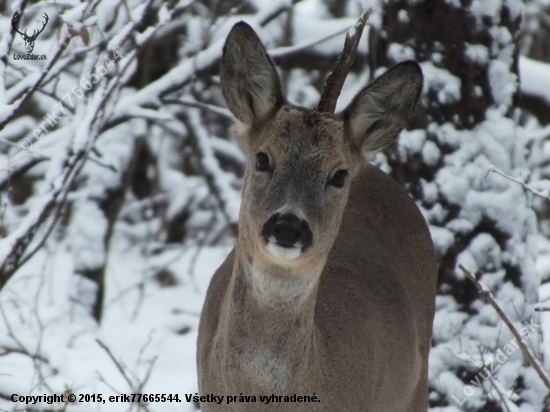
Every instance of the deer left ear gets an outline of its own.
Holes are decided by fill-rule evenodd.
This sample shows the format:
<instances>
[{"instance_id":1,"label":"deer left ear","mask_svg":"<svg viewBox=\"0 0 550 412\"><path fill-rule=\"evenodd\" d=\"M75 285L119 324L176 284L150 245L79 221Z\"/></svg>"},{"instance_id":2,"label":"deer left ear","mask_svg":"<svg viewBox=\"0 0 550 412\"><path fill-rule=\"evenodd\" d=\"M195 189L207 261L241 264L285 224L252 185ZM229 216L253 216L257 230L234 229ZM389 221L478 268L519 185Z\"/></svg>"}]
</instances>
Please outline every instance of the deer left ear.
<instances>
[{"instance_id":1,"label":"deer left ear","mask_svg":"<svg viewBox=\"0 0 550 412\"><path fill-rule=\"evenodd\" d=\"M416 104L421 92L423 83L423 76L420 66L415 61L407 61L394 66L371 84L357 94L350 104L342 113L346 130L353 145L364 153L371 153L381 149L396 139L399 134L407 125L413 116Z\"/></svg>"}]
</instances>

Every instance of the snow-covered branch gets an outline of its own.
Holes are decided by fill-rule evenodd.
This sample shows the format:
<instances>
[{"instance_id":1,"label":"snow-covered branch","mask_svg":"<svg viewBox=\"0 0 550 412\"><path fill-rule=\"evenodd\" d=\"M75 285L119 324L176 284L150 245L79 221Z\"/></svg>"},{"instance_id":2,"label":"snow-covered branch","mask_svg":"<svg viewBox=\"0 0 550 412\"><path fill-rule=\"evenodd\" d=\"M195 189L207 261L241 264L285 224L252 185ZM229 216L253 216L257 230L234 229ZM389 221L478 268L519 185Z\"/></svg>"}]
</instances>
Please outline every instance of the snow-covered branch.
<instances>
[{"instance_id":1,"label":"snow-covered branch","mask_svg":"<svg viewBox=\"0 0 550 412\"><path fill-rule=\"evenodd\" d=\"M236 232L240 202L238 192L231 189L232 183L234 177L228 173L222 170L215 155L213 145L210 137L201 120L198 110L188 110L187 120L190 137L194 140L196 149L198 151L205 178L212 192L218 199L222 213L236 235Z\"/></svg>"},{"instance_id":2,"label":"snow-covered branch","mask_svg":"<svg viewBox=\"0 0 550 412\"><path fill-rule=\"evenodd\" d=\"M550 64L534 60L524 56L520 56L519 61L520 87L520 91L524 94L538 97L544 100L550 106Z\"/></svg>"}]
</instances>

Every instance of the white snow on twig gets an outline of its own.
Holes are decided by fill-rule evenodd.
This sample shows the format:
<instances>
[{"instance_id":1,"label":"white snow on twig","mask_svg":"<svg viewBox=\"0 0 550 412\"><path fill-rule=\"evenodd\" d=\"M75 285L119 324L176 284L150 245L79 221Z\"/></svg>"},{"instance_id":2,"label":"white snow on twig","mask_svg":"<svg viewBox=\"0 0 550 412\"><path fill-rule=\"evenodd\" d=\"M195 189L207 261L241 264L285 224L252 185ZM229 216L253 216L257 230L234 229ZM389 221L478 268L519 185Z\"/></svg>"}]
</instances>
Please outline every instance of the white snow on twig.
<instances>
[{"instance_id":1,"label":"white snow on twig","mask_svg":"<svg viewBox=\"0 0 550 412\"><path fill-rule=\"evenodd\" d=\"M215 155L210 136L207 131L203 126L198 110L194 109L188 112L189 122L193 129L190 133L192 133L196 136L198 148L200 152L200 160L206 175L214 186L222 206L222 212L229 223L237 223L240 204L239 194L230 188L233 179L229 173L223 171Z\"/></svg>"}]
</instances>

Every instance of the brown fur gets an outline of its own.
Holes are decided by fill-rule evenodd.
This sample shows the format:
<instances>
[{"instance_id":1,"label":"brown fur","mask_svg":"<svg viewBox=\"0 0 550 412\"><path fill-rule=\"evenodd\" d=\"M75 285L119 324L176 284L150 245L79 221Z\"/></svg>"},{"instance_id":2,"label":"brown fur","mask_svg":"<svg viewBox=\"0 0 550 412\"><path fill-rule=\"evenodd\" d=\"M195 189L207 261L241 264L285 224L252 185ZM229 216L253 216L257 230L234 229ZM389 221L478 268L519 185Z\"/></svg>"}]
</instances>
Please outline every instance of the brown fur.
<instances>
[{"instance_id":1,"label":"brown fur","mask_svg":"<svg viewBox=\"0 0 550 412\"><path fill-rule=\"evenodd\" d=\"M392 178L365 162L361 155L377 150L395 138L412 114L422 81L418 68L413 63L397 66L372 85L362 90L342 114L336 115L315 112L287 104L281 95L277 74L254 32L241 22L231 32L226 43L221 71L222 87L229 107L240 122L239 127L249 159L245 175L238 244L215 274L208 290L200 321L197 356L200 395L256 395L256 403L201 403L202 411L322 411L425 412L427 408L427 363L434 312L437 271L434 250L425 221L411 198ZM269 253L260 228L269 217L281 211L298 214L308 221L313 235L313 244L298 257L286 260ZM259 395L316 395L320 402L261 404ZM330 180L336 170L349 170L349 178L342 189L331 185ZM271 171L259 171L254 167L258 152L268 154ZM247 66L257 70L255 80L247 82L241 76Z\"/></svg>"}]
</instances>

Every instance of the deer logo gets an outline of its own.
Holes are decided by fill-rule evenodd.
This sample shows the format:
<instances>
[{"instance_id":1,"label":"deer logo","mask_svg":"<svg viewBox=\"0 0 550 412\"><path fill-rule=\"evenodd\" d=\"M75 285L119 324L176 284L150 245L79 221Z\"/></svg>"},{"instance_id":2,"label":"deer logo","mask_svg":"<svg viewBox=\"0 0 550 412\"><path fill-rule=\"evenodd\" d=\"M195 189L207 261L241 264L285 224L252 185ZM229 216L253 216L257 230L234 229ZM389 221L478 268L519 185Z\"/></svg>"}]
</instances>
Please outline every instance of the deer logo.
<instances>
[{"instance_id":1,"label":"deer logo","mask_svg":"<svg viewBox=\"0 0 550 412\"><path fill-rule=\"evenodd\" d=\"M49 20L48 14L44 13L44 20L42 28L38 30L33 30L33 35L28 35L26 30L23 32L19 31L20 22L21 18L21 13L18 11L16 11L12 18L11 24L14 30L21 35L25 43L26 50L28 54L32 53L34 48L35 42L40 33L43 31Z\"/></svg>"}]
</instances>

